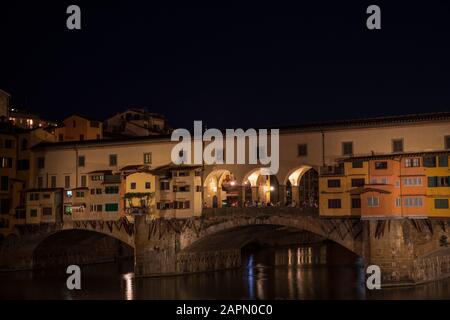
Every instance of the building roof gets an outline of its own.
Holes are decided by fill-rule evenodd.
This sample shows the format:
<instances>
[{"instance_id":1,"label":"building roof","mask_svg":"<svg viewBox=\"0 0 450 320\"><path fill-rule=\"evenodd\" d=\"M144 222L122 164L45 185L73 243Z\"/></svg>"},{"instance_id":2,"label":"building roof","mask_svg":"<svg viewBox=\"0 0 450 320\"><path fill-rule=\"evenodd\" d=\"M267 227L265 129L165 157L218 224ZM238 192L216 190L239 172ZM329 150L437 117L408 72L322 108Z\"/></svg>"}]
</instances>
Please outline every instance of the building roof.
<instances>
[{"instance_id":1,"label":"building roof","mask_svg":"<svg viewBox=\"0 0 450 320\"><path fill-rule=\"evenodd\" d=\"M138 164L134 165L128 165L121 168L120 171L145 171L150 169L151 168L147 165Z\"/></svg>"},{"instance_id":2,"label":"building roof","mask_svg":"<svg viewBox=\"0 0 450 320\"><path fill-rule=\"evenodd\" d=\"M282 126L268 126L265 128L276 128L280 129L280 133L307 132L313 132L331 130L352 129L389 126L407 125L430 122L450 122L450 112L441 112L439 113L430 113L394 116L381 117L338 121L296 125ZM79 146L90 146L114 144L149 142L166 142L171 140L171 134L166 135L144 136L130 136L116 137L108 139L101 139L77 141L71 141L48 143L41 143L35 146L34 149L55 148L61 148Z\"/></svg>"},{"instance_id":3,"label":"building roof","mask_svg":"<svg viewBox=\"0 0 450 320\"><path fill-rule=\"evenodd\" d=\"M188 165L184 164L178 165L171 163L166 165L160 166L150 171L154 174L157 175L162 175L166 174L171 171L176 170L193 170L203 167L200 165Z\"/></svg>"},{"instance_id":4,"label":"building roof","mask_svg":"<svg viewBox=\"0 0 450 320\"><path fill-rule=\"evenodd\" d=\"M415 114L401 115L355 119L333 121L301 124L297 125L279 126L271 126L268 128L278 128L282 131L315 131L339 129L361 128L403 125L425 122L429 122L450 121L450 112L438 112L436 113L429 113Z\"/></svg>"},{"instance_id":5,"label":"building roof","mask_svg":"<svg viewBox=\"0 0 450 320\"><path fill-rule=\"evenodd\" d=\"M111 175L112 174L112 170L94 170L96 171L92 171L87 174L107 174Z\"/></svg>"}]
</instances>

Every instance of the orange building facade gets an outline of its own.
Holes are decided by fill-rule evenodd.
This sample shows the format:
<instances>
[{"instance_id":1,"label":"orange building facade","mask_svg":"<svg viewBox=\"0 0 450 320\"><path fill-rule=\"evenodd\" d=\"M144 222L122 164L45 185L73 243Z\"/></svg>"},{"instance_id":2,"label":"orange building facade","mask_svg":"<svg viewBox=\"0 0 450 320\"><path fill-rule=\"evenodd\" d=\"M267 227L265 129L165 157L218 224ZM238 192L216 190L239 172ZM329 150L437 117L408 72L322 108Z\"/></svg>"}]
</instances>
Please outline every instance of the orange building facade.
<instances>
[{"instance_id":1,"label":"orange building facade","mask_svg":"<svg viewBox=\"0 0 450 320\"><path fill-rule=\"evenodd\" d=\"M449 205L450 191L449 181L450 171L448 163L449 152L426 152L424 153L406 153L387 155L378 155L362 157L350 157L342 160L337 167L336 174L321 174L320 179L320 214L324 216L359 216L363 218L393 218L407 217L422 218L433 217L450 217Z\"/></svg>"}]
</instances>

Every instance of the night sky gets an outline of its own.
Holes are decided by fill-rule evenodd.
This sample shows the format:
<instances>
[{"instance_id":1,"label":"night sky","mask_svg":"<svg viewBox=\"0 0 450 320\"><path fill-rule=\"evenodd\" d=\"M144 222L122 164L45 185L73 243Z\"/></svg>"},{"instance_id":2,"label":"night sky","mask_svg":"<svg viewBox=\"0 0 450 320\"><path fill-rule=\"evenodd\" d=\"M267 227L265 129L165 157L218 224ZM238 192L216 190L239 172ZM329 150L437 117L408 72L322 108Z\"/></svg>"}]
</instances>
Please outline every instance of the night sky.
<instances>
[{"instance_id":1,"label":"night sky","mask_svg":"<svg viewBox=\"0 0 450 320\"><path fill-rule=\"evenodd\" d=\"M179 4L163 1L52 1L16 1L0 2L0 87L13 95L12 105L39 113L42 117L56 120L75 112L102 119L128 107L147 107L150 111L164 113L174 127L192 127L192 120L202 120L210 127L245 127L325 121L363 117L450 110L450 1L394 1L385 2L375 1L295 1L295 6L278 2L254 2L244 6L241 1L209 1L199 6L187 0ZM66 7L71 4L80 5L82 13L82 31L71 31L66 28ZM366 9L369 4L379 4L382 14L382 30L371 31L366 28Z\"/></svg>"}]
</instances>

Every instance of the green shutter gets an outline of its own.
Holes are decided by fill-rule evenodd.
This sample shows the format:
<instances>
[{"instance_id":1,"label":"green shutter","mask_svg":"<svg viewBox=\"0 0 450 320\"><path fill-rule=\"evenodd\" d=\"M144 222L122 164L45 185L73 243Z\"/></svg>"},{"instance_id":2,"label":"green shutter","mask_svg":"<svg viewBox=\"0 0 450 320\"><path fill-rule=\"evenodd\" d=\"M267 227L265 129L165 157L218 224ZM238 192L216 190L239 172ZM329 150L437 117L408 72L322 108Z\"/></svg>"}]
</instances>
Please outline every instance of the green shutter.
<instances>
[{"instance_id":1,"label":"green shutter","mask_svg":"<svg viewBox=\"0 0 450 320\"><path fill-rule=\"evenodd\" d=\"M437 177L428 177L428 187L436 187L437 185Z\"/></svg>"},{"instance_id":2,"label":"green shutter","mask_svg":"<svg viewBox=\"0 0 450 320\"><path fill-rule=\"evenodd\" d=\"M448 155L442 155L440 156L439 157L439 167L448 167Z\"/></svg>"},{"instance_id":3,"label":"green shutter","mask_svg":"<svg viewBox=\"0 0 450 320\"><path fill-rule=\"evenodd\" d=\"M118 204L116 203L108 203L110 204L105 204L105 211L110 212L114 212L118 211Z\"/></svg>"},{"instance_id":4,"label":"green shutter","mask_svg":"<svg viewBox=\"0 0 450 320\"><path fill-rule=\"evenodd\" d=\"M449 200L447 199L435 199L435 208L438 209L448 209L449 207Z\"/></svg>"}]
</instances>

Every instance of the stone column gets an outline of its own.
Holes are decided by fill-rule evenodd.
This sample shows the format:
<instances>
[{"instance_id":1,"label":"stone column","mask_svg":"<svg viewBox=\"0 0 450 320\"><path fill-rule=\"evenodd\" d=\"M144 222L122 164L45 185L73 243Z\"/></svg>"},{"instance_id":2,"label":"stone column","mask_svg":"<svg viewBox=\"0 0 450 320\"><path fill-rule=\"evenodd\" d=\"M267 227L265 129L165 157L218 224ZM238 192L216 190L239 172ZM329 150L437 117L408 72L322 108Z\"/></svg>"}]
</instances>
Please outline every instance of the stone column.
<instances>
[{"instance_id":1,"label":"stone column","mask_svg":"<svg viewBox=\"0 0 450 320\"><path fill-rule=\"evenodd\" d=\"M292 201L296 203L298 207L302 205L300 202L299 195L299 189L298 185L296 186L292 186Z\"/></svg>"},{"instance_id":2,"label":"stone column","mask_svg":"<svg viewBox=\"0 0 450 320\"><path fill-rule=\"evenodd\" d=\"M244 207L245 199L245 186L240 185L240 186L236 187L238 188L238 195L239 207Z\"/></svg>"},{"instance_id":3,"label":"stone column","mask_svg":"<svg viewBox=\"0 0 450 320\"><path fill-rule=\"evenodd\" d=\"M280 202L283 207L286 202L286 186L284 185L279 185L279 200Z\"/></svg>"}]
</instances>

